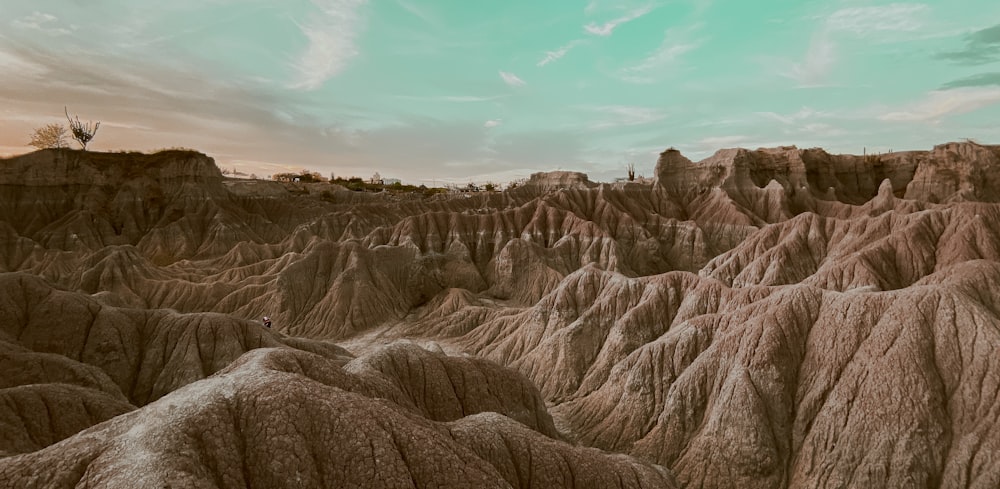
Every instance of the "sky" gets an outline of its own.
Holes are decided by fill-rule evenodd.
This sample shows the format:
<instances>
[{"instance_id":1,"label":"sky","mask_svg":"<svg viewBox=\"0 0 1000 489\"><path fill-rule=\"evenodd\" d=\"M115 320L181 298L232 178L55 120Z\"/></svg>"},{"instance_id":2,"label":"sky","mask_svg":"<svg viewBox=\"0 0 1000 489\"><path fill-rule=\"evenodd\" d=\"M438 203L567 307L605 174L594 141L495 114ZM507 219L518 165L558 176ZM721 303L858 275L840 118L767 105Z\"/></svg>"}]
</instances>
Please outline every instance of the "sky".
<instances>
[{"instance_id":1,"label":"sky","mask_svg":"<svg viewBox=\"0 0 1000 489\"><path fill-rule=\"evenodd\" d=\"M673 146L696 162L721 148L793 145L846 153L930 148L936 144L969 138L985 143L1000 143L1000 1L984 0L906 2L777 0L585 0L581 1L355 0L116 0L0 0L0 156L24 153L34 127L65 120L64 107L82 120L102 123L89 149L107 151L192 147L214 157L221 167L262 176L306 169L326 175L397 178L413 183L508 181L537 171L577 170L603 182L626 175L626 165L634 162L637 174L651 176L659 152Z\"/></svg>"}]
</instances>

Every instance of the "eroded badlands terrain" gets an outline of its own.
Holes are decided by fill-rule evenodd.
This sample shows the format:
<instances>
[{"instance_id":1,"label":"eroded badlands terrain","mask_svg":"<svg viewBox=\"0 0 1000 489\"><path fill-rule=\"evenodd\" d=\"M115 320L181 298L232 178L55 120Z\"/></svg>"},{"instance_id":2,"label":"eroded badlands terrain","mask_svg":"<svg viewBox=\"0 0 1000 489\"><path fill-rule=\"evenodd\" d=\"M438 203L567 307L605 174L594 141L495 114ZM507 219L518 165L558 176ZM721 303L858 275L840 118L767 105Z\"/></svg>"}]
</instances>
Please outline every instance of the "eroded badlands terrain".
<instances>
[{"instance_id":1,"label":"eroded badlands terrain","mask_svg":"<svg viewBox=\"0 0 1000 489\"><path fill-rule=\"evenodd\" d=\"M876 156L831 155L819 149L723 150L697 163L670 149L656 163L653 183L597 184L570 172L538 174L516 190L428 197L350 192L337 186L224 179L210 157L172 150L151 155L45 150L0 162L0 488L488 487L895 488L1000 488L1000 147L966 142ZM263 315L273 318L274 330L259 325Z\"/></svg>"}]
</instances>

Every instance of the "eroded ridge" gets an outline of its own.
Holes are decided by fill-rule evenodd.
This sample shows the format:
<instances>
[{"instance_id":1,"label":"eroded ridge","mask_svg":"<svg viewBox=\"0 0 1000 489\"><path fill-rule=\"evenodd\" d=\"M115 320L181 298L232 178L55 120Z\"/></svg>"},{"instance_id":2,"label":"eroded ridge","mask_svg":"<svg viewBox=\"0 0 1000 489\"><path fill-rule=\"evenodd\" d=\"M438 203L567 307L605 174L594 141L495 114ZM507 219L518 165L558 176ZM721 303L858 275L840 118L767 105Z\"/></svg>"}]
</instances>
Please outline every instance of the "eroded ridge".
<instances>
[{"instance_id":1,"label":"eroded ridge","mask_svg":"<svg viewBox=\"0 0 1000 489\"><path fill-rule=\"evenodd\" d=\"M333 186L224 179L210 158L192 151L146 155L43 151L0 162L0 314L0 367L10 374L0 380L0 473L16 487L187 485L297 487L292 484L421 487L586 487L748 487L1000 487L1000 391L1000 147L966 142L882 155L842 155L792 147L723 150L697 163L670 149L661 154L651 180L600 185L575 172L538 173L516 190L426 197L352 192ZM274 331L259 325L264 314L274 319ZM277 468L263 467L278 452Z\"/></svg>"}]
</instances>

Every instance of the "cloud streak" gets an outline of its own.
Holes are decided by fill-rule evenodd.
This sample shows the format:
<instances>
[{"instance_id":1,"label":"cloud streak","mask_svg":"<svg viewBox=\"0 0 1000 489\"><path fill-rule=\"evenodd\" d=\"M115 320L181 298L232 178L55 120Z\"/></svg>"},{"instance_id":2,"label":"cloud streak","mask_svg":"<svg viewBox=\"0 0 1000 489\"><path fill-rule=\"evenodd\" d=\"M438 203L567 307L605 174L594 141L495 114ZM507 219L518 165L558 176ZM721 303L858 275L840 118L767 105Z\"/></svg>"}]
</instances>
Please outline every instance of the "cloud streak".
<instances>
[{"instance_id":1,"label":"cloud streak","mask_svg":"<svg viewBox=\"0 0 1000 489\"><path fill-rule=\"evenodd\" d=\"M652 73L675 61L685 54L696 49L700 43L692 43L670 44L665 43L660 48L636 65L624 68L620 73L620 78L624 81L635 83L652 83L656 81L656 77L649 75Z\"/></svg>"},{"instance_id":2,"label":"cloud streak","mask_svg":"<svg viewBox=\"0 0 1000 489\"><path fill-rule=\"evenodd\" d=\"M941 89L949 89L963 87L988 86L1000 86L1000 72L994 72L990 73L982 73L952 81L942 85Z\"/></svg>"},{"instance_id":3,"label":"cloud streak","mask_svg":"<svg viewBox=\"0 0 1000 489\"><path fill-rule=\"evenodd\" d=\"M793 63L789 69L780 74L798 82L800 87L809 87L822 86L826 81L828 76L831 71L836 60L836 46L830 36L829 31L824 30L814 35L810 43L804 58L801 62Z\"/></svg>"},{"instance_id":4,"label":"cloud streak","mask_svg":"<svg viewBox=\"0 0 1000 489\"><path fill-rule=\"evenodd\" d=\"M398 5L412 15L420 19L426 23L435 26L439 25L437 19L428 13L406 0L397 0Z\"/></svg>"},{"instance_id":5,"label":"cloud streak","mask_svg":"<svg viewBox=\"0 0 1000 489\"><path fill-rule=\"evenodd\" d=\"M727 136L714 136L702 138L697 144L706 148L713 148L728 147L736 145L744 144L752 139L750 136L742 135L729 135Z\"/></svg>"},{"instance_id":6,"label":"cloud streak","mask_svg":"<svg viewBox=\"0 0 1000 489\"><path fill-rule=\"evenodd\" d=\"M35 30L50 35L69 35L73 30L58 26L58 18L52 14L35 11L33 13L25 17L13 20L11 24L15 27L23 29Z\"/></svg>"},{"instance_id":7,"label":"cloud streak","mask_svg":"<svg viewBox=\"0 0 1000 489\"><path fill-rule=\"evenodd\" d=\"M508 86L515 87L521 87L526 85L527 83L513 73L503 71L499 71L499 74L502 79Z\"/></svg>"},{"instance_id":8,"label":"cloud streak","mask_svg":"<svg viewBox=\"0 0 1000 489\"><path fill-rule=\"evenodd\" d=\"M368 0L311 0L318 11L298 27L308 40L308 46L293 64L297 77L290 87L303 90L314 90L320 88L326 81L335 76L345 68L350 60L358 55L356 39L363 22L360 11Z\"/></svg>"},{"instance_id":9,"label":"cloud streak","mask_svg":"<svg viewBox=\"0 0 1000 489\"><path fill-rule=\"evenodd\" d=\"M887 113L878 118L883 121L916 122L936 122L947 116L956 115L976 111L1000 103L1000 87L962 87L949 90L938 90L929 92L925 98L899 110Z\"/></svg>"},{"instance_id":10,"label":"cloud streak","mask_svg":"<svg viewBox=\"0 0 1000 489\"><path fill-rule=\"evenodd\" d=\"M878 6L846 8L838 10L827 18L826 25L830 30L839 31L848 31L860 36L864 36L881 31L914 31L920 29L924 25L919 16L930 11L928 5L909 3L894 3L888 5Z\"/></svg>"},{"instance_id":11,"label":"cloud streak","mask_svg":"<svg viewBox=\"0 0 1000 489\"><path fill-rule=\"evenodd\" d=\"M979 65L991 63L1000 60L1000 24L980 30L968 35L965 40L965 46L962 50L940 53L936 57L940 59L945 59L959 64L970 65Z\"/></svg>"},{"instance_id":12,"label":"cloud streak","mask_svg":"<svg viewBox=\"0 0 1000 489\"><path fill-rule=\"evenodd\" d=\"M618 73L619 78L624 81L634 83L654 83L665 69L676 62L684 55L700 47L704 41L700 39L691 40L691 34L701 28L702 24L696 24L690 27L680 30L669 30L664 34L664 38L659 46L636 64L622 68Z\"/></svg>"},{"instance_id":13,"label":"cloud streak","mask_svg":"<svg viewBox=\"0 0 1000 489\"><path fill-rule=\"evenodd\" d=\"M876 37L881 41L900 41L899 33L910 33L922 29L925 24L922 17L930 12L930 8L925 4L913 3L894 3L878 6L845 8L837 10L825 18L818 29L812 35L804 57L801 61L793 62L783 70L779 70L780 74L797 82L800 88L809 88L827 86L829 77L837 61L838 41L847 36L858 38L871 38Z\"/></svg>"},{"instance_id":14,"label":"cloud streak","mask_svg":"<svg viewBox=\"0 0 1000 489\"><path fill-rule=\"evenodd\" d=\"M545 55L535 66L543 67L563 57L571 50L584 42L581 40L574 40L553 51L547 51Z\"/></svg>"},{"instance_id":15,"label":"cloud streak","mask_svg":"<svg viewBox=\"0 0 1000 489\"><path fill-rule=\"evenodd\" d=\"M644 6L631 11L623 16L602 24L598 24L594 22L589 23L583 27L585 31L593 35L604 37L610 36L617 27L628 22L635 20L649 13L653 10L653 6Z\"/></svg>"},{"instance_id":16,"label":"cloud streak","mask_svg":"<svg viewBox=\"0 0 1000 489\"><path fill-rule=\"evenodd\" d=\"M637 106L613 105L593 107L592 110L610 116L610 118L592 123L590 129L601 129L614 127L643 125L659 121L666 118L666 114L657 108Z\"/></svg>"},{"instance_id":17,"label":"cloud streak","mask_svg":"<svg viewBox=\"0 0 1000 489\"><path fill-rule=\"evenodd\" d=\"M440 102L465 103L475 103L492 101L500 99L508 95L479 96L471 95L448 95L426 96L400 95L394 96L399 99L410 100Z\"/></svg>"},{"instance_id":18,"label":"cloud streak","mask_svg":"<svg viewBox=\"0 0 1000 489\"><path fill-rule=\"evenodd\" d=\"M772 112L757 112L758 115L780 122L787 125L798 124L803 121L819 117L826 117L831 114L817 111L809 107L802 107L800 110L794 113L785 115Z\"/></svg>"},{"instance_id":19,"label":"cloud streak","mask_svg":"<svg viewBox=\"0 0 1000 489\"><path fill-rule=\"evenodd\" d=\"M36 61L32 61L29 56L24 56L18 53L7 52L0 48L0 71L6 74L15 75L18 77L32 77L39 76L49 71L44 65L40 64ZM0 74L1 81L4 74Z\"/></svg>"}]
</instances>

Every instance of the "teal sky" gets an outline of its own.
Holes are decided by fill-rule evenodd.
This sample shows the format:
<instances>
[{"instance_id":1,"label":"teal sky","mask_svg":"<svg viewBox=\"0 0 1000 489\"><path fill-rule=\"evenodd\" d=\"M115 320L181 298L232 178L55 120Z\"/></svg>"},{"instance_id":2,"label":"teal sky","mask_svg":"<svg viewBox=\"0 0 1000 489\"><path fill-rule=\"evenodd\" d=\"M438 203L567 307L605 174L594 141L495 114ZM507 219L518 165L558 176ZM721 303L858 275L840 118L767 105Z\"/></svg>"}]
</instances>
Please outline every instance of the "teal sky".
<instances>
[{"instance_id":1,"label":"teal sky","mask_svg":"<svg viewBox=\"0 0 1000 489\"><path fill-rule=\"evenodd\" d=\"M601 181L624 175L627 162L634 162L639 173L650 174L659 152L671 145L696 160L724 147L821 146L835 153L929 148L937 143L968 138L996 144L1000 107L1000 3L993 0L931 1L920 3L861 1L608 1L316 0L308 1L208 0L142 1L0 0L0 154L24 153L32 127L62 120L63 105L82 118L103 121L92 149L105 150L189 147L209 153L223 166L264 175L303 168L341 175L400 177L407 181L503 181L543 170L580 170Z\"/></svg>"}]
</instances>

